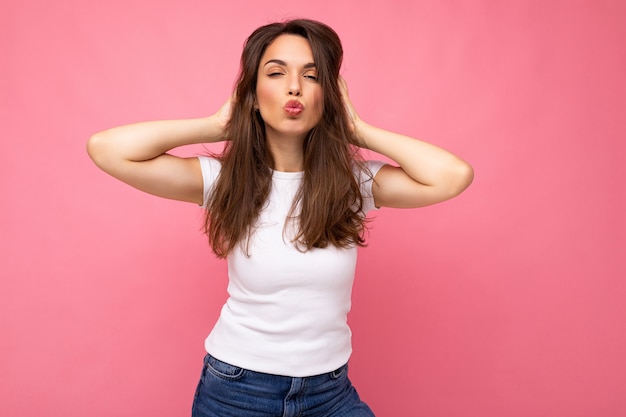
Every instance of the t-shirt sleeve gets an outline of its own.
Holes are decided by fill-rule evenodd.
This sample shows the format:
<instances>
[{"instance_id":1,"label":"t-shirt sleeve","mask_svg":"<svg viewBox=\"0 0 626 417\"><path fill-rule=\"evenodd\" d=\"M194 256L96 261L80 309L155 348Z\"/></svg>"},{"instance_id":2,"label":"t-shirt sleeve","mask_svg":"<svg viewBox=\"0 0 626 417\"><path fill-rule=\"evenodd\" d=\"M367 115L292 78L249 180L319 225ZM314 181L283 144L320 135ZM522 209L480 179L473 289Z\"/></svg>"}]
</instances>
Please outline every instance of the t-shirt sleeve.
<instances>
[{"instance_id":1,"label":"t-shirt sleeve","mask_svg":"<svg viewBox=\"0 0 626 417\"><path fill-rule=\"evenodd\" d=\"M365 170L359 173L359 181L361 189L361 193L363 198L363 205L362 212L366 215L369 211L378 209L375 205L372 190L372 186L374 178L382 166L386 164L385 162L373 160L365 161Z\"/></svg>"},{"instance_id":2,"label":"t-shirt sleeve","mask_svg":"<svg viewBox=\"0 0 626 417\"><path fill-rule=\"evenodd\" d=\"M200 163L203 181L203 203L201 207L206 210L209 200L209 196L213 188L213 186L220 172L221 167L221 163L217 159L202 155L198 157Z\"/></svg>"}]
</instances>

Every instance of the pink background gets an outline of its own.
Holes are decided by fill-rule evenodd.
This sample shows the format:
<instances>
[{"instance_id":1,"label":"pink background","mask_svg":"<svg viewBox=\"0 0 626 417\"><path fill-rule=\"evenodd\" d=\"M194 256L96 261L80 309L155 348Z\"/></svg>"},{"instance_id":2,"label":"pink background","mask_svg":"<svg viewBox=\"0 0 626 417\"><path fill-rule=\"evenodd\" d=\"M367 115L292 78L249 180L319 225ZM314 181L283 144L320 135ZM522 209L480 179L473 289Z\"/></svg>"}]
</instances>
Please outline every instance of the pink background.
<instances>
[{"instance_id":1,"label":"pink background","mask_svg":"<svg viewBox=\"0 0 626 417\"><path fill-rule=\"evenodd\" d=\"M625 199L626 3L619 1L367 1L267 2L170 0L76 1L12 0L0 5L1 78L0 205L0 416L188 416L201 365L204 340L225 298L225 265L212 257L200 229L202 213L197 207L141 194L98 171L83 150L89 134L115 125L148 119L192 117L210 114L227 98L235 78L242 41L258 25L287 17L303 16L323 20L338 30L346 50L344 70L357 109L370 123L432 141L461 155L473 164L477 176L471 188L457 200L415 211L383 210L376 214L369 247L361 251L351 319L355 349L350 373L361 394L379 416L510 416L626 416Z\"/></svg>"}]
</instances>

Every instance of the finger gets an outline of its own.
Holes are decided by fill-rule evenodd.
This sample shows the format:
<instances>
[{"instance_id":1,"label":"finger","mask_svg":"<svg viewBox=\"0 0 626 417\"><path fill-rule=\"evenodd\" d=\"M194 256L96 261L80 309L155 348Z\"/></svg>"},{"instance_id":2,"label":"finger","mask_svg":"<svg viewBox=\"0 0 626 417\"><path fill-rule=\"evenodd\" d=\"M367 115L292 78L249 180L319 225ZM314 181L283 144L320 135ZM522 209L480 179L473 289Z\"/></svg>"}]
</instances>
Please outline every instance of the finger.
<instances>
[{"instance_id":1,"label":"finger","mask_svg":"<svg viewBox=\"0 0 626 417\"><path fill-rule=\"evenodd\" d=\"M339 86L341 91L344 95L347 95L348 92L347 83L344 78L340 75L338 79Z\"/></svg>"}]
</instances>

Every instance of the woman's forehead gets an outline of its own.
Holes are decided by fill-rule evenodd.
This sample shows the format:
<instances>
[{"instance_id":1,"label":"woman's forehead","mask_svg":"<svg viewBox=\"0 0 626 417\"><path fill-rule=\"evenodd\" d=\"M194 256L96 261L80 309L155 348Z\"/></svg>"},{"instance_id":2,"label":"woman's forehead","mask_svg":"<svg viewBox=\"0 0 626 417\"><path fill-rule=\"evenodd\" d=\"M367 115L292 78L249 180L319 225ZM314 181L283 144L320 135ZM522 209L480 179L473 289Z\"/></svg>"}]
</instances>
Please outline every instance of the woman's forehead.
<instances>
[{"instance_id":1,"label":"woman's forehead","mask_svg":"<svg viewBox=\"0 0 626 417\"><path fill-rule=\"evenodd\" d=\"M302 36L289 34L284 34L279 36L269 44L261 58L260 66L262 67L273 62L279 65L290 66L290 65L309 66L314 65L314 60L312 50L308 40Z\"/></svg>"}]
</instances>

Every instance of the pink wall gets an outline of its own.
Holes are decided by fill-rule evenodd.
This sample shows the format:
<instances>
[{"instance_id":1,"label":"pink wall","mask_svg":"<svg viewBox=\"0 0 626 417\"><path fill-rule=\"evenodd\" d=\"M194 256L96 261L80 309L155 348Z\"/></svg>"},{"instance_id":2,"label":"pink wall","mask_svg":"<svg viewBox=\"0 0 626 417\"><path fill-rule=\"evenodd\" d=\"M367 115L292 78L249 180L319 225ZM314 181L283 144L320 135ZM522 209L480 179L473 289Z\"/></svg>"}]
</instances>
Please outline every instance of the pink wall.
<instances>
[{"instance_id":1,"label":"pink wall","mask_svg":"<svg viewBox=\"0 0 626 417\"><path fill-rule=\"evenodd\" d=\"M361 116L374 124L430 140L462 155L474 165L477 179L468 192L452 202L416 211L379 211L368 248L362 251L351 318L356 346L351 370L355 384L379 416L409 417L626 416L625 202L626 10L622 1L416 1L220 2L181 0L68 1L19 0L3 2L0 13L1 73L0 208L0 416L187 416L201 364L203 339L212 326L225 295L225 265L212 257L200 231L201 212L196 207L143 195L97 171L83 150L90 133L118 124L149 119L201 116L214 111L228 95L235 77L242 41L256 26L285 17L304 16L323 20L340 32L346 51L344 73Z\"/></svg>"}]
</instances>

